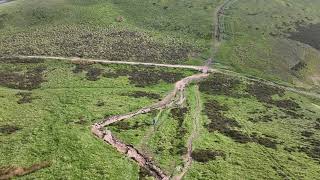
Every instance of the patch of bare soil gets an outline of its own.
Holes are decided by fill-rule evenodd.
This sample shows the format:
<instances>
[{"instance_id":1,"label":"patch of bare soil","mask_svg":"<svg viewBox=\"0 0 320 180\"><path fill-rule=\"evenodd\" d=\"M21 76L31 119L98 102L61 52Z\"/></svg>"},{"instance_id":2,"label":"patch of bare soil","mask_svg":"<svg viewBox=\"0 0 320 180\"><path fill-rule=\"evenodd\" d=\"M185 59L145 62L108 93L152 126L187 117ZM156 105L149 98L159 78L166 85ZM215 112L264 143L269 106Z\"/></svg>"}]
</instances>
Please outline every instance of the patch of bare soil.
<instances>
[{"instance_id":1,"label":"patch of bare soil","mask_svg":"<svg viewBox=\"0 0 320 180\"><path fill-rule=\"evenodd\" d=\"M216 150L202 149L204 150L200 149L201 150L196 149L198 150L194 150L191 155L192 159L193 159L198 162L205 163L209 161L214 160L218 157L221 157L225 158L226 156L224 152Z\"/></svg>"},{"instance_id":2,"label":"patch of bare soil","mask_svg":"<svg viewBox=\"0 0 320 180\"><path fill-rule=\"evenodd\" d=\"M40 88L41 84L41 83L45 82L44 78L43 77L43 73L46 69L46 67L40 66L39 66L25 72L21 72L1 71L0 74L0 85L6 87L16 89L26 90L30 90Z\"/></svg>"},{"instance_id":3,"label":"patch of bare soil","mask_svg":"<svg viewBox=\"0 0 320 180\"><path fill-rule=\"evenodd\" d=\"M3 134L7 135L12 134L19 130L21 130L21 128L17 126L13 125L3 125L1 126L0 127L0 133Z\"/></svg>"},{"instance_id":4,"label":"patch of bare soil","mask_svg":"<svg viewBox=\"0 0 320 180\"><path fill-rule=\"evenodd\" d=\"M320 50L320 23L318 24L310 24L307 26L302 26L298 24L297 25L297 31L295 32L290 32L288 38L293 40L298 41L302 43L307 44L311 46L316 49Z\"/></svg>"},{"instance_id":5,"label":"patch of bare soil","mask_svg":"<svg viewBox=\"0 0 320 180\"><path fill-rule=\"evenodd\" d=\"M22 167L12 166L0 167L0 180L10 179L14 177L23 176L32 173L41 169L46 168L52 165L51 164L50 162L40 162L42 163L35 164L29 167Z\"/></svg>"}]
</instances>

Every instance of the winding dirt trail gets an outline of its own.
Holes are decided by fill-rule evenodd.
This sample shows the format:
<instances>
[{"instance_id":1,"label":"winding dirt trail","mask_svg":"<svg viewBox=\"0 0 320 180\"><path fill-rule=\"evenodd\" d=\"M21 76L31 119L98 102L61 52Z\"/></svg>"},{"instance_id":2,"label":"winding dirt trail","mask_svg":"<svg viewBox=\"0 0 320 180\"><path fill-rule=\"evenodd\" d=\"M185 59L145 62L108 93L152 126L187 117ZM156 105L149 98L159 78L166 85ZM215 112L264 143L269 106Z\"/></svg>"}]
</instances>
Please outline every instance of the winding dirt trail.
<instances>
[{"instance_id":1,"label":"winding dirt trail","mask_svg":"<svg viewBox=\"0 0 320 180\"><path fill-rule=\"evenodd\" d=\"M187 77L175 83L174 90L170 93L163 99L159 102L147 107L142 108L136 111L126 114L109 117L98 123L93 124L91 130L93 134L97 137L101 139L108 144L112 145L115 148L120 152L124 154L138 163L142 167L149 171L156 179L166 180L170 178L167 174L151 161L149 157L146 156L137 149L131 145L123 143L114 136L113 136L111 131L107 130L106 127L111 124L116 122L128 119L141 114L145 114L155 110L162 109L169 107L174 103L179 104L184 91L187 85L193 82L199 81L207 78L210 74L202 73L203 74L198 74Z\"/></svg>"}]
</instances>

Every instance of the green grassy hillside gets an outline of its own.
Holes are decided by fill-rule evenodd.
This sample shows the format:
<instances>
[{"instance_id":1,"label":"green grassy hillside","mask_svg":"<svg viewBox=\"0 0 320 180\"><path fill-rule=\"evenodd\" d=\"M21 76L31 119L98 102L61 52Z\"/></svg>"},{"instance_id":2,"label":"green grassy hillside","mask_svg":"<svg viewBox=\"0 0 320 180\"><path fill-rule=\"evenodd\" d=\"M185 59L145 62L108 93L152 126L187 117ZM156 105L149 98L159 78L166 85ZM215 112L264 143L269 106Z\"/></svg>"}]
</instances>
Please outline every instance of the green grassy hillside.
<instances>
[{"instance_id":1,"label":"green grassy hillside","mask_svg":"<svg viewBox=\"0 0 320 180\"><path fill-rule=\"evenodd\" d=\"M141 61L154 62L165 62L174 64L179 63L191 63L196 64L207 58L210 54L210 49L213 13L220 0L212 1L193 1L189 0L179 1L131 1L123 0L119 1L103 0L86 1L82 0L63 0L53 1L31 0L18 0L0 6L0 42L7 45L0 47L1 55L35 55L70 56L99 58L113 60Z\"/></svg>"},{"instance_id":2,"label":"green grassy hillside","mask_svg":"<svg viewBox=\"0 0 320 180\"><path fill-rule=\"evenodd\" d=\"M224 22L225 26L224 33L224 37L225 41L222 45L217 59L221 63L239 72L247 74L276 80L285 81L306 87L306 84L319 86L319 76L320 61L319 47L314 45L320 43L317 38L320 34L317 26L308 25L320 23L320 16L318 12L320 5L319 1L313 0L302 1L296 0L273 1L251 0L246 1L236 1L225 11ZM301 27L306 28L305 32ZM292 36L299 36L299 39Z\"/></svg>"},{"instance_id":3,"label":"green grassy hillside","mask_svg":"<svg viewBox=\"0 0 320 180\"><path fill-rule=\"evenodd\" d=\"M151 175L134 161L90 133L92 124L111 116L125 114L160 101L174 88L174 83L183 78L198 73L193 70L152 66L95 63L81 59L71 61L61 60L11 57L31 55L90 58L117 61L131 61L176 64L189 64L203 66L208 58L213 58L213 67L221 71L213 73L204 81L193 83L180 93L183 98L173 100L170 106L115 123L106 127L118 139L138 150L169 176L174 177L182 173L189 151L192 161L182 179L319 179L320 170L320 104L319 95L320 77L320 13L320 1L315 0L151 0L13 0L0 5L0 179L6 175L14 172L23 179L154 179ZM214 36L217 13L220 13L221 43ZM226 2L232 2L226 6L221 6ZM218 7L226 7L218 12Z\"/></svg>"},{"instance_id":4,"label":"green grassy hillside","mask_svg":"<svg viewBox=\"0 0 320 180\"><path fill-rule=\"evenodd\" d=\"M74 64L56 61L37 60L25 61L14 59L1 59L0 64L0 152L0 176L4 168L12 165L26 167L39 162L47 161L51 163L50 167L25 177L31 179L35 178L46 179L60 178L77 179L133 179L138 178L139 168L134 162L123 156L111 147L98 140L90 133L90 125L108 116L129 112L158 101L172 88L172 82L192 73L173 69L132 67L117 65L86 64L80 63Z\"/></svg>"}]
</instances>

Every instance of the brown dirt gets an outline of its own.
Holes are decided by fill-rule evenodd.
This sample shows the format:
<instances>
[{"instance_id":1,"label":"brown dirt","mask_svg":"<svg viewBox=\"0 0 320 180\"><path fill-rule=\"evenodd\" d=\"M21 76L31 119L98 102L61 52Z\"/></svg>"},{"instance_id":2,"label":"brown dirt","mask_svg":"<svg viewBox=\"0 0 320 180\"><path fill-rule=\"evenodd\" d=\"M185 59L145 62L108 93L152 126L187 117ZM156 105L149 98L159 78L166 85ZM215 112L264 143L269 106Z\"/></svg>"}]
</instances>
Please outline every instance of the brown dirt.
<instances>
[{"instance_id":1,"label":"brown dirt","mask_svg":"<svg viewBox=\"0 0 320 180\"><path fill-rule=\"evenodd\" d=\"M51 163L49 162L42 162L33 165L29 167L22 167L12 166L0 167L0 180L10 179L14 177L17 177L26 175L47 167L51 166Z\"/></svg>"}]
</instances>

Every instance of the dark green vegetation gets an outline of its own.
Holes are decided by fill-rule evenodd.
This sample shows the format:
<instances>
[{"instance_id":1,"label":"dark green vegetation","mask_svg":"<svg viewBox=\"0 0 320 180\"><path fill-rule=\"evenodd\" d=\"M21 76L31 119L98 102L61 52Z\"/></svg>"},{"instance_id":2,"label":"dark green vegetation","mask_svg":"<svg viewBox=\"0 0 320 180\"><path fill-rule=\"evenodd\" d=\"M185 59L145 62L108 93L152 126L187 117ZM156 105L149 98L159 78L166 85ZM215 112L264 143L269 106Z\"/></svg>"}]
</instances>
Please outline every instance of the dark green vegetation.
<instances>
[{"instance_id":1,"label":"dark green vegetation","mask_svg":"<svg viewBox=\"0 0 320 180\"><path fill-rule=\"evenodd\" d=\"M16 59L2 59L0 66L1 81L0 92L0 167L5 170L9 167L29 167L40 162L50 162L51 166L24 177L45 179L56 178L66 178L77 179L81 178L112 179L137 179L139 175L139 167L132 161L124 157L111 147L93 137L90 132L91 124L107 116L129 112L158 101L172 88L171 80L193 74L193 71L183 71L175 69L157 68L148 68L136 66L92 64L76 63L66 63L59 61L20 61ZM159 73L168 74L163 78L156 79L148 80L149 76L138 77L133 72L148 74ZM104 77L104 73L117 72L128 72L128 74L121 74L117 77ZM150 124L145 125L141 123L136 125L137 127L150 126ZM139 81L143 81L143 89L140 85ZM85 68L80 71L80 64ZM125 124L120 128L126 129Z\"/></svg>"},{"instance_id":2,"label":"dark green vegetation","mask_svg":"<svg viewBox=\"0 0 320 180\"><path fill-rule=\"evenodd\" d=\"M319 86L319 71L320 65L319 42L319 30L320 16L318 12L320 5L319 1L315 0L308 0L304 1L296 0L287 0L281 1L271 0L271 1L257 0L239 1L234 2L225 12L224 21L224 42L221 46L217 59L222 64L233 70L249 75L266 78L277 81L283 81L293 83L298 86L310 88L315 85Z\"/></svg>"}]
</instances>

